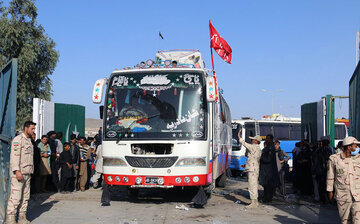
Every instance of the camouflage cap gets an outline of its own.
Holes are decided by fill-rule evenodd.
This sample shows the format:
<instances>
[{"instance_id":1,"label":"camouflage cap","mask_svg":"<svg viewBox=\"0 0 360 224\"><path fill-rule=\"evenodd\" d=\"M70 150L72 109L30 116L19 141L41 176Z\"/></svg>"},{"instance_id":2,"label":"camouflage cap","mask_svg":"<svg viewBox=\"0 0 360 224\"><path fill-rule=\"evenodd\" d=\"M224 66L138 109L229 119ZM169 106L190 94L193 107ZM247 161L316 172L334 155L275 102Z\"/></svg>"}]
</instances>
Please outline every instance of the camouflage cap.
<instances>
[{"instance_id":1,"label":"camouflage cap","mask_svg":"<svg viewBox=\"0 0 360 224\"><path fill-rule=\"evenodd\" d=\"M253 137L248 137L251 139L257 140L259 142L263 141L262 140L261 136L257 135Z\"/></svg>"},{"instance_id":2,"label":"camouflage cap","mask_svg":"<svg viewBox=\"0 0 360 224\"><path fill-rule=\"evenodd\" d=\"M343 140L343 145L345 146L354 144L358 144L359 145L360 143L357 139L351 136L347 137Z\"/></svg>"}]
</instances>

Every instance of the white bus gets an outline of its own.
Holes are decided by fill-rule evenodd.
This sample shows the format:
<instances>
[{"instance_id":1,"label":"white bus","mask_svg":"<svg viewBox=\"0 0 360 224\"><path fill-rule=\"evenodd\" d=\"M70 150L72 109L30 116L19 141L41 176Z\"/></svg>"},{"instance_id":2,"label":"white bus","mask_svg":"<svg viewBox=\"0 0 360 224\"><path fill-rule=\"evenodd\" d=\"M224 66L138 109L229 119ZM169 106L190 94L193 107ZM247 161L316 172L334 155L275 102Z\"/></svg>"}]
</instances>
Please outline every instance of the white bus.
<instances>
[{"instance_id":1,"label":"white bus","mask_svg":"<svg viewBox=\"0 0 360 224\"><path fill-rule=\"evenodd\" d=\"M103 166L105 182L109 185L124 185L134 192L140 188L166 188L196 186L203 186L208 194L216 183L220 186L225 185L226 179L225 171L230 166L231 150L231 117L229 108L223 97L219 95L218 101L215 100L215 85L214 78L206 72L200 52L196 50L174 50L172 51L159 51L156 55L156 59L142 62L133 69L117 70L113 71L109 78L100 79L95 84L92 97L94 103L101 103L104 93L105 103L103 107ZM102 93L106 85L106 91Z\"/></svg>"}]
</instances>

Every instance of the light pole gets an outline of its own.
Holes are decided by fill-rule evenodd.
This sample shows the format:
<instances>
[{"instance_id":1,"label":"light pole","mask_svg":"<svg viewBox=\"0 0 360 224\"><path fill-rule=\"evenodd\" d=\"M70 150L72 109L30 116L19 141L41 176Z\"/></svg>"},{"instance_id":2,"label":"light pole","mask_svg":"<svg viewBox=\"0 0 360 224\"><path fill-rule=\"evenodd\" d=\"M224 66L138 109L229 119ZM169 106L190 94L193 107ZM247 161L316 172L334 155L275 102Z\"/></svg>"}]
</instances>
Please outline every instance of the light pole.
<instances>
[{"instance_id":1,"label":"light pole","mask_svg":"<svg viewBox=\"0 0 360 224\"><path fill-rule=\"evenodd\" d=\"M267 93L271 94L272 102L272 116L274 113L274 97L275 93L282 92L284 91L284 89L280 89L276 91L270 91L265 89L261 89L262 92L269 92Z\"/></svg>"}]
</instances>

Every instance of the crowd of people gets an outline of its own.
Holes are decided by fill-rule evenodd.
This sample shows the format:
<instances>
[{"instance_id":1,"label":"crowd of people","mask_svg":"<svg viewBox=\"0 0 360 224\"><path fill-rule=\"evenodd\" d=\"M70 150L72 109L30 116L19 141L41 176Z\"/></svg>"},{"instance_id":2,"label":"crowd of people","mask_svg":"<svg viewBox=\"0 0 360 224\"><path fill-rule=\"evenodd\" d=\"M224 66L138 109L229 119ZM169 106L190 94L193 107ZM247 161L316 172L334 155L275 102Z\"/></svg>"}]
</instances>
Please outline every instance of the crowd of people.
<instances>
[{"instance_id":1,"label":"crowd of people","mask_svg":"<svg viewBox=\"0 0 360 224\"><path fill-rule=\"evenodd\" d=\"M295 188L295 192L305 196L310 196L314 195L315 200L325 204L330 202L328 196L326 189L326 184L329 158L331 155L342 151L342 142L339 142L337 149L330 147L330 138L326 136L321 138L317 145L313 145L306 140L298 142L292 152L293 156L293 165L291 173L287 162L291 157L281 149L280 145L281 143L277 140L274 141L273 137L270 133L266 138L263 149L258 154L256 159L259 161L258 167L259 171L259 184L264 187L264 194L262 200L264 202L271 202L274 194L278 190L279 194L285 198L286 196L286 191L285 178L293 182ZM261 138L262 137L258 136L259 139L254 144L260 144ZM256 136L252 138L255 140ZM251 149L247 151L250 153Z\"/></svg>"},{"instance_id":2,"label":"crowd of people","mask_svg":"<svg viewBox=\"0 0 360 224\"><path fill-rule=\"evenodd\" d=\"M312 144L305 140L300 142L296 143L295 148L293 150L293 172L292 179L295 187L301 195L307 195L309 196L314 195L314 200L325 204L330 202L328 196L326 189L326 184L328 168L328 163L330 156L338 152L342 152L342 142L339 142L336 149L330 146L330 138L327 136L322 136L316 145Z\"/></svg>"},{"instance_id":3,"label":"crowd of people","mask_svg":"<svg viewBox=\"0 0 360 224\"><path fill-rule=\"evenodd\" d=\"M330 147L330 137L324 136L314 145L305 140L297 143L293 151L293 171L290 176L287 162L291 157L281 149L281 143L273 138L271 134L267 135L263 149L260 148L261 136L250 137L251 144L242 139L240 130L238 134L240 143L246 148L247 163L245 169L248 173L251 203L248 207L253 208L258 206L258 184L263 185L264 191L262 199L263 204L271 202L277 189L282 196L286 197L285 177L288 176L293 182L300 195L314 195L316 200L325 204L336 200L339 214L342 223L358 223L360 219L360 166L359 141L353 137L347 137L334 148ZM72 133L69 142L62 143L62 133L51 131L37 139L34 132L36 123L27 120L24 125L23 133L16 136L11 143L10 164L11 192L8 202L6 223L16 223L15 218L18 212L18 223L30 223L26 218L26 214L30 191L34 193L52 191L67 193L80 190L84 191L92 186L96 188L101 186L102 161L101 132L93 138L78 137ZM103 206L109 206L111 189L106 183L103 188L101 201ZM199 190L199 194L205 194L203 190Z\"/></svg>"},{"instance_id":4,"label":"crowd of people","mask_svg":"<svg viewBox=\"0 0 360 224\"><path fill-rule=\"evenodd\" d=\"M359 147L360 143L355 137L347 137L342 141L339 142L336 148L330 146L330 138L327 136L322 136L315 146L306 140L298 142L292 152L293 156L293 169L290 174L289 167L286 162L291 158L281 149L279 141L274 141L271 134L267 135L263 150L260 149L261 136L250 137L252 144L245 142L241 137L241 132L238 133L239 141L247 149L247 163L245 169L248 173L249 192L251 201L249 208L253 208L258 206L258 184L262 185L265 190L261 199L263 203L268 203L272 201L274 193L279 189L279 194L286 198L286 193L285 176L292 181L295 189L295 193L301 196L308 196L323 204L332 203L336 200L339 214L342 223L360 223L360 160Z\"/></svg>"},{"instance_id":5,"label":"crowd of people","mask_svg":"<svg viewBox=\"0 0 360 224\"><path fill-rule=\"evenodd\" d=\"M34 173L32 174L31 185L31 193L42 193L52 191L63 193L68 193L74 191L84 191L92 187L96 188L101 186L101 175L96 174L95 168L99 155L101 140L101 132L93 137L86 138L82 136L77 136L73 133L70 137L70 142L62 142L63 135L62 132L49 131L46 135L40 136L42 137L36 140L35 133L32 136L32 142L34 150Z\"/></svg>"}]
</instances>

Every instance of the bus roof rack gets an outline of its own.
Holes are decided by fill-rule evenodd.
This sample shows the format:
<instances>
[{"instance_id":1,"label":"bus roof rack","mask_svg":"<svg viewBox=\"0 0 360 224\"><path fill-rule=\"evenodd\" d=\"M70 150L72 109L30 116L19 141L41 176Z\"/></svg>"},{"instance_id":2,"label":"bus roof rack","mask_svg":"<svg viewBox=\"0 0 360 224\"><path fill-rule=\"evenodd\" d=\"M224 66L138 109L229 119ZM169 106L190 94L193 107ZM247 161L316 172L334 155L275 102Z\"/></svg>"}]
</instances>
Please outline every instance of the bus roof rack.
<instances>
[{"instance_id":1,"label":"bus roof rack","mask_svg":"<svg viewBox=\"0 0 360 224\"><path fill-rule=\"evenodd\" d=\"M204 69L205 68L205 64L203 60L203 58L199 50L189 49L177 49L173 50L162 50L157 52L155 57L155 61L175 61L179 64L193 64L195 68L200 68Z\"/></svg>"}]
</instances>

